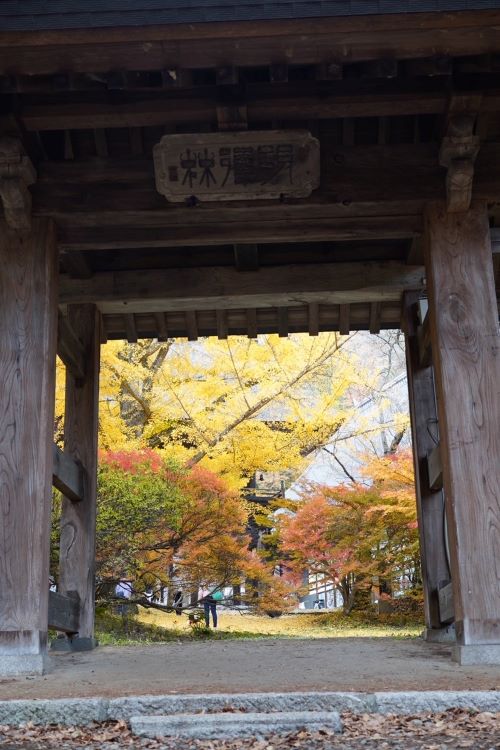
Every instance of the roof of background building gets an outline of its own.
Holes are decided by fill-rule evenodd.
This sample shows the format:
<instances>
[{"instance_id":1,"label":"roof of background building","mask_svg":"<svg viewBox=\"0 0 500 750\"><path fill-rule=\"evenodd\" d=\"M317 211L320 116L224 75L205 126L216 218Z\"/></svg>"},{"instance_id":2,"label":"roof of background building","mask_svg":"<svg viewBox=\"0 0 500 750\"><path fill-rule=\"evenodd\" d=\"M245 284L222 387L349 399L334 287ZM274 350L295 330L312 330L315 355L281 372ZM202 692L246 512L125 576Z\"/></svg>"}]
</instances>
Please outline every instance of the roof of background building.
<instances>
[{"instance_id":1,"label":"roof of background building","mask_svg":"<svg viewBox=\"0 0 500 750\"><path fill-rule=\"evenodd\" d=\"M405 13L500 9L500 0L265 0L1 0L0 5L0 31L25 31L75 29L192 23L272 20Z\"/></svg>"}]
</instances>

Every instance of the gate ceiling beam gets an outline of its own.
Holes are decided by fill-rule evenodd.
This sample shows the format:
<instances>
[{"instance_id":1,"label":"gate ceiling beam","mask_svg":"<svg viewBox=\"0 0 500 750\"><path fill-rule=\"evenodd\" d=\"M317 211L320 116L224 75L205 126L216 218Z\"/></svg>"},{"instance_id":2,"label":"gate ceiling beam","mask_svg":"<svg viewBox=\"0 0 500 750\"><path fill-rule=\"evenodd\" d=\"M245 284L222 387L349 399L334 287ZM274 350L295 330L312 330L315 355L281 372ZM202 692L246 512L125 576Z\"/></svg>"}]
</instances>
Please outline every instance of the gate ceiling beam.
<instances>
[{"instance_id":1,"label":"gate ceiling beam","mask_svg":"<svg viewBox=\"0 0 500 750\"><path fill-rule=\"evenodd\" d=\"M291 265L280 267L261 267L258 272L242 274L233 268L223 267L181 269L163 269L96 273L91 279L76 279L62 275L60 281L60 304L96 303L103 312L147 312L203 309L290 306L312 303L329 304L359 302L378 302L399 299L403 289L420 289L423 284L423 267L409 266L397 261L377 262Z\"/></svg>"}]
</instances>

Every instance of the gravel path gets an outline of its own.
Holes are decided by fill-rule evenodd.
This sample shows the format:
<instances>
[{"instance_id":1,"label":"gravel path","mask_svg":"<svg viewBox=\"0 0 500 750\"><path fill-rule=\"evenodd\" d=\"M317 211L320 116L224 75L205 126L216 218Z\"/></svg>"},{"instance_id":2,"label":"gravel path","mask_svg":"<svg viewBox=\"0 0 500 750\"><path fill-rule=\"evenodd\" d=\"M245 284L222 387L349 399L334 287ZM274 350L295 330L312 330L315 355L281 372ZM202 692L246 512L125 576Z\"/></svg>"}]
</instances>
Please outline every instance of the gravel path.
<instances>
[{"instance_id":1,"label":"gravel path","mask_svg":"<svg viewBox=\"0 0 500 750\"><path fill-rule=\"evenodd\" d=\"M282 692L301 691L357 691L361 692L419 690L500 690L500 667L460 667L451 660L451 646L426 643L420 639L362 638L328 639L274 639L180 643L125 647L101 647L92 652L54 655L52 672L40 677L0 680L0 700L23 698L118 697L127 695L205 693Z\"/></svg>"}]
</instances>

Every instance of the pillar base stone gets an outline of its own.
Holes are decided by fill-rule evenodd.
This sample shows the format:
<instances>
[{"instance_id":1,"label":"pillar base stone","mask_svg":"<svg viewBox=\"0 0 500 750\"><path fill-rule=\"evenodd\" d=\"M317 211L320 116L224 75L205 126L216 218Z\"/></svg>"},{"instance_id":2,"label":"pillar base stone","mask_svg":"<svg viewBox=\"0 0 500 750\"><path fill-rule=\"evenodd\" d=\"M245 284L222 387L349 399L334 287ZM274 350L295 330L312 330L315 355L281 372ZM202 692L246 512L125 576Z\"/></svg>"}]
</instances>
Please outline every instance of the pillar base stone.
<instances>
[{"instance_id":1,"label":"pillar base stone","mask_svg":"<svg viewBox=\"0 0 500 750\"><path fill-rule=\"evenodd\" d=\"M7 654L0 654L0 677L20 677L45 674L48 670L50 662L47 654L31 654Z\"/></svg>"},{"instance_id":2,"label":"pillar base stone","mask_svg":"<svg viewBox=\"0 0 500 750\"><path fill-rule=\"evenodd\" d=\"M59 637L52 641L50 646L50 650L56 652L80 652L92 650L98 646L98 642L95 638L74 636L72 637Z\"/></svg>"},{"instance_id":3,"label":"pillar base stone","mask_svg":"<svg viewBox=\"0 0 500 750\"><path fill-rule=\"evenodd\" d=\"M423 637L426 642L435 643L455 643L456 639L455 626L453 623L449 625L439 628L426 628L423 633Z\"/></svg>"},{"instance_id":4,"label":"pillar base stone","mask_svg":"<svg viewBox=\"0 0 500 750\"><path fill-rule=\"evenodd\" d=\"M500 644L487 644L469 645L455 644L453 652L453 660L462 666L475 665L500 665Z\"/></svg>"}]
</instances>

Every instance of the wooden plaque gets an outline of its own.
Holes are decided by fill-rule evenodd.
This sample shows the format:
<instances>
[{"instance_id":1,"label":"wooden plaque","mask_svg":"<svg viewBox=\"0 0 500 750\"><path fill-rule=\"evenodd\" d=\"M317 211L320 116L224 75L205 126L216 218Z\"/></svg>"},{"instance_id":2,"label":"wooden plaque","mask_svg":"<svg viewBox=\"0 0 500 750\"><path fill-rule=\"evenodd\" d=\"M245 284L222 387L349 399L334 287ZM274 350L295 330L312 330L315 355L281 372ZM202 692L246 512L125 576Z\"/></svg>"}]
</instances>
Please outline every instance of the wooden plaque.
<instances>
[{"instance_id":1,"label":"wooden plaque","mask_svg":"<svg viewBox=\"0 0 500 750\"><path fill-rule=\"evenodd\" d=\"M165 135L154 148L154 161L157 190L171 202L183 202L193 197L201 201L264 199L276 199L282 196L307 197L320 184L319 142L307 131L266 131L215 133L186 135Z\"/></svg>"}]
</instances>

